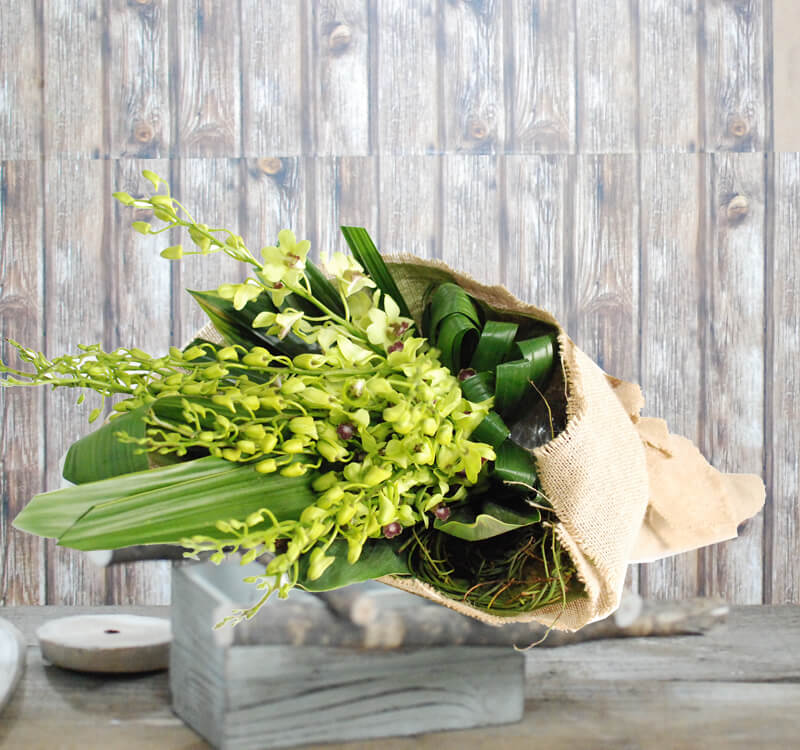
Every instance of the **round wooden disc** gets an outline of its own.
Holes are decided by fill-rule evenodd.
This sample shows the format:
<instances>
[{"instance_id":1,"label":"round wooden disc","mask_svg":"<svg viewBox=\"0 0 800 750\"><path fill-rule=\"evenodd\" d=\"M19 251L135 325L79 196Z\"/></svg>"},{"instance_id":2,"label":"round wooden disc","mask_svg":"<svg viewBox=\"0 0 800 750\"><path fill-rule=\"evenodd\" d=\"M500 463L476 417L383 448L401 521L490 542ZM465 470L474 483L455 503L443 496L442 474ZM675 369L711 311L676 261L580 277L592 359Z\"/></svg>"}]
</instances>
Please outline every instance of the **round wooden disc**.
<instances>
[{"instance_id":1,"label":"round wooden disc","mask_svg":"<svg viewBox=\"0 0 800 750\"><path fill-rule=\"evenodd\" d=\"M37 633L43 657L53 664L68 669L87 672L120 673L137 673L164 669L168 667L171 636L170 622L165 619L119 614L75 616L53 620L40 627Z\"/></svg>"},{"instance_id":2,"label":"round wooden disc","mask_svg":"<svg viewBox=\"0 0 800 750\"><path fill-rule=\"evenodd\" d=\"M0 712L10 700L20 680L25 664L26 644L23 636L18 629L0 617Z\"/></svg>"}]
</instances>

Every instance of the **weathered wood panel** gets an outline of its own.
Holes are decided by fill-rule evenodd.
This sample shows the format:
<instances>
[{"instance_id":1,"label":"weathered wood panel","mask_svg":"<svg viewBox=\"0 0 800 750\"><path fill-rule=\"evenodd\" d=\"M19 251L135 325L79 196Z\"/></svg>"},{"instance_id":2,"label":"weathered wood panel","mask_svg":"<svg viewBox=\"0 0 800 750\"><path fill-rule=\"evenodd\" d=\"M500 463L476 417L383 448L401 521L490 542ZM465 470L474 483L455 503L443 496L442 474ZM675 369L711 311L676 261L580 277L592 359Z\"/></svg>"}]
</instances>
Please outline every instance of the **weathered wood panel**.
<instances>
[{"instance_id":1,"label":"weathered wood panel","mask_svg":"<svg viewBox=\"0 0 800 750\"><path fill-rule=\"evenodd\" d=\"M350 156L370 154L369 43L369 28L366 3L361 0L324 0L308 5L310 26L306 32L311 43L311 95L314 106L314 127L311 148L313 154Z\"/></svg>"},{"instance_id":2,"label":"weathered wood panel","mask_svg":"<svg viewBox=\"0 0 800 750\"><path fill-rule=\"evenodd\" d=\"M442 2L442 36L439 46L443 96L440 105L443 111L444 123L444 147L446 152L462 152L489 153L502 152L505 147L506 133L503 76L503 34L502 3L498 0L473 0L469 2Z\"/></svg>"},{"instance_id":3,"label":"weathered wood panel","mask_svg":"<svg viewBox=\"0 0 800 750\"><path fill-rule=\"evenodd\" d=\"M560 320L566 322L568 306L565 284L564 267L566 249L571 245L568 195L570 170L568 157L562 155L556 156L535 155L503 157L504 203L501 209L504 220L502 248L507 257L503 284L522 300L550 311Z\"/></svg>"},{"instance_id":4,"label":"weathered wood panel","mask_svg":"<svg viewBox=\"0 0 800 750\"><path fill-rule=\"evenodd\" d=\"M337 251L350 253L340 231L340 225L364 226L374 238L380 237L379 205L376 198L377 188L377 160L373 157L332 157L313 159L311 167L313 174L313 191L306 200L308 229L307 236L311 241L315 259L321 253L330 254Z\"/></svg>"},{"instance_id":5,"label":"weathered wood panel","mask_svg":"<svg viewBox=\"0 0 800 750\"><path fill-rule=\"evenodd\" d=\"M241 0L241 60L243 156L260 157L271 154L292 155L303 153L305 143L310 143L309 106L305 81L308 69L304 28L304 3L285 2L285 0Z\"/></svg>"},{"instance_id":6,"label":"weathered wood panel","mask_svg":"<svg viewBox=\"0 0 800 750\"><path fill-rule=\"evenodd\" d=\"M574 232L568 260L567 280L572 292L569 318L569 331L580 347L610 374L628 380L639 381L639 203L637 177L637 157L633 155L578 156L575 160L574 209Z\"/></svg>"},{"instance_id":7,"label":"weathered wood panel","mask_svg":"<svg viewBox=\"0 0 800 750\"><path fill-rule=\"evenodd\" d=\"M41 153L42 104L42 86L40 16L41 9L36 2L4 3L0 9L0 159L29 159L38 157Z\"/></svg>"},{"instance_id":8,"label":"weathered wood panel","mask_svg":"<svg viewBox=\"0 0 800 750\"><path fill-rule=\"evenodd\" d=\"M172 128L169 97L168 0L112 0L109 8L107 34L110 53L106 68L110 123L109 150L111 157L152 157L165 156L170 153Z\"/></svg>"},{"instance_id":9,"label":"weathered wood panel","mask_svg":"<svg viewBox=\"0 0 800 750\"><path fill-rule=\"evenodd\" d=\"M299 239L305 238L309 230L306 215L306 202L308 185L307 160L295 157L281 158L272 157L246 161L243 189L243 194L246 201L246 213L240 232L249 248L258 258L260 248L276 244L279 231L285 228L293 230Z\"/></svg>"},{"instance_id":10,"label":"weathered wood panel","mask_svg":"<svg viewBox=\"0 0 800 750\"><path fill-rule=\"evenodd\" d=\"M375 16L371 31L376 37L376 57L370 61L375 70L377 101L373 103L370 115L377 120L377 150L383 155L409 153L435 153L440 150L439 113L439 67L441 63L441 52L437 49L438 27L437 3L433 0L420 0L410 3L405 0L385 0L374 4Z\"/></svg>"},{"instance_id":11,"label":"weathered wood panel","mask_svg":"<svg viewBox=\"0 0 800 750\"><path fill-rule=\"evenodd\" d=\"M43 143L42 151L47 158L94 158L105 156L107 152L104 130L104 93L102 40L104 31L103 4L101 0L77 0L71 3L43 2L42 7L44 100Z\"/></svg>"},{"instance_id":12,"label":"weathered wood panel","mask_svg":"<svg viewBox=\"0 0 800 750\"><path fill-rule=\"evenodd\" d=\"M800 456L800 372L797 367L800 356L800 255L797 248L800 235L800 156L796 153L774 155L774 222L772 233L774 245L767 288L772 291L768 300L772 339L766 362L768 403L772 407L767 415L768 479L771 488L765 522L768 526L766 558L765 593L771 603L800 602L800 596Z\"/></svg>"},{"instance_id":13,"label":"weathered wood panel","mask_svg":"<svg viewBox=\"0 0 800 750\"><path fill-rule=\"evenodd\" d=\"M501 247L498 174L498 157L487 155L476 156L451 154L443 157L442 200L441 259L453 268L471 275L487 284L501 284L505 276L505 264L515 262Z\"/></svg>"},{"instance_id":14,"label":"weathered wood panel","mask_svg":"<svg viewBox=\"0 0 800 750\"><path fill-rule=\"evenodd\" d=\"M157 355L166 352L170 344L171 286L171 264L158 256L153 240L139 234L129 227L133 220L153 221L152 212L127 208L113 200L109 208L110 242L106 250L106 259L111 271L107 291L107 308L109 312L107 342L110 347L137 347ZM169 603L169 562L149 562L112 566L106 572L108 586L107 603L128 604L140 602ZM153 186L141 176L142 169L150 169L167 179L170 165L166 160L125 159L112 162L111 187L137 196L150 195Z\"/></svg>"},{"instance_id":15,"label":"weathered wood panel","mask_svg":"<svg viewBox=\"0 0 800 750\"><path fill-rule=\"evenodd\" d=\"M37 389L2 389L0 393L0 554L0 605L45 604L46 562L44 540L11 528L11 522L33 496L42 490L44 475L44 394ZM11 338L30 348L43 349L43 310L42 306L44 261L42 245L43 212L41 166L37 160L0 163L0 343L0 359L15 366L21 364L4 339Z\"/></svg>"},{"instance_id":16,"label":"weathered wood panel","mask_svg":"<svg viewBox=\"0 0 800 750\"><path fill-rule=\"evenodd\" d=\"M505 25L509 48L505 50L505 70L508 77L505 81L506 101L509 130L506 152L512 153L575 152L576 143L576 115L575 4L561 0L525 0L507 3Z\"/></svg>"},{"instance_id":17,"label":"weathered wood panel","mask_svg":"<svg viewBox=\"0 0 800 750\"><path fill-rule=\"evenodd\" d=\"M104 208L109 191L109 161L65 159L44 162L44 185L46 273L44 299L46 340L45 353L50 357L77 352L79 344L106 344L107 292L112 273L107 251L110 235ZM45 423L45 451L46 489L51 490L61 487L59 461L72 443L96 427L87 423L89 412L99 404L99 397L90 393L81 407L75 405L78 393L69 388L46 392ZM48 540L48 570L47 603L74 605L104 601L106 592L104 572L90 564L80 552L56 546Z\"/></svg>"},{"instance_id":18,"label":"weathered wood panel","mask_svg":"<svg viewBox=\"0 0 800 750\"><path fill-rule=\"evenodd\" d=\"M711 158L706 187L708 198L707 232L704 262L705 274L706 314L703 341L705 377L703 382L701 449L712 465L723 471L762 474L764 437L764 375L765 315L764 283L765 219L765 156L761 154L714 154ZM739 538L701 551L703 594L717 594L741 603L762 602L763 514L759 514L742 525Z\"/></svg>"},{"instance_id":19,"label":"weathered wood panel","mask_svg":"<svg viewBox=\"0 0 800 750\"><path fill-rule=\"evenodd\" d=\"M638 5L639 27L639 58L638 62L640 147L642 151L657 150L692 152L699 150L701 97L699 92L698 41L699 13L697 0L640 0Z\"/></svg>"},{"instance_id":20,"label":"weathered wood panel","mask_svg":"<svg viewBox=\"0 0 800 750\"><path fill-rule=\"evenodd\" d=\"M173 163L173 192L197 221L213 228L225 228L239 234L242 223L244 206L241 200L241 162L236 159L185 159ZM173 344L180 346L188 342L207 322L207 317L186 290L206 290L218 288L221 284L245 280L247 273L246 267L221 252L205 256L191 256L178 261L162 260L154 249L151 262L172 264L173 326ZM176 234L169 242L186 242L187 246L192 245L187 233ZM164 235L159 238L153 238L155 249L159 250L168 244ZM228 235L219 234L222 240Z\"/></svg>"},{"instance_id":21,"label":"weathered wood panel","mask_svg":"<svg viewBox=\"0 0 800 750\"><path fill-rule=\"evenodd\" d=\"M380 221L380 234L375 238L380 252L388 254L408 253L426 258L439 257L445 239L440 235L441 207L441 176L442 156L413 156L398 158L391 156L385 156L378 159L379 173L379 185L378 194Z\"/></svg>"},{"instance_id":22,"label":"weathered wood panel","mask_svg":"<svg viewBox=\"0 0 800 750\"><path fill-rule=\"evenodd\" d=\"M646 402L644 413L666 419L672 432L684 435L695 442L699 440L699 420L703 413L702 374L703 360L700 333L702 291L705 280L700 243L704 242L702 229L705 219L701 189L707 159L705 155L642 153L640 194L641 214L641 384ZM697 553L690 552L640 567L640 593L645 596L664 598L683 598L696 595L699 587Z\"/></svg>"},{"instance_id":23,"label":"weathered wood panel","mask_svg":"<svg viewBox=\"0 0 800 750\"><path fill-rule=\"evenodd\" d=\"M702 42L705 89L703 93L705 110L705 150L759 151L770 148L771 140L767 125L764 34L765 3L760 0L707 0L703 5L704 20Z\"/></svg>"},{"instance_id":24,"label":"weathered wood panel","mask_svg":"<svg viewBox=\"0 0 800 750\"><path fill-rule=\"evenodd\" d=\"M241 143L240 42L240 27L234 6L209 0L183 0L170 5L171 15L170 41L172 56L170 62L170 86L173 93L172 109L176 130L173 136L173 152L182 157L232 157L240 155Z\"/></svg>"},{"instance_id":25,"label":"weathered wood panel","mask_svg":"<svg viewBox=\"0 0 800 750\"><path fill-rule=\"evenodd\" d=\"M637 84L635 7L627 0L609 0L600 4L594 0L576 0L577 114L577 150L590 153L631 152L637 149Z\"/></svg>"},{"instance_id":26,"label":"weathered wood panel","mask_svg":"<svg viewBox=\"0 0 800 750\"><path fill-rule=\"evenodd\" d=\"M773 67L772 84L774 141L773 146L774 150L780 152L800 151L800 77L796 74L800 66L800 5L794 0L772 0L772 43L771 48L765 45L765 58L767 62L772 58Z\"/></svg>"}]
</instances>

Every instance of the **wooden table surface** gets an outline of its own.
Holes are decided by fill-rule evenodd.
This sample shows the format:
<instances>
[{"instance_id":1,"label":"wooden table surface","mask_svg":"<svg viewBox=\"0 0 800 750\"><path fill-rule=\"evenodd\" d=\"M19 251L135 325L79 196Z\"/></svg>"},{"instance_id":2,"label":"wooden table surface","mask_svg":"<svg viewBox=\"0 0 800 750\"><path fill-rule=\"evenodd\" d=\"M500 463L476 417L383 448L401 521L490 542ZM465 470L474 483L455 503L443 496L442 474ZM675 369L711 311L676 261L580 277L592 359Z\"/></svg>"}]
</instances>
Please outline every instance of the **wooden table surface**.
<instances>
[{"instance_id":1,"label":"wooden table surface","mask_svg":"<svg viewBox=\"0 0 800 750\"><path fill-rule=\"evenodd\" d=\"M446 732L401 739L358 742L323 746L329 750L404 750L414 748L442 750L488 747L506 749L538 746L552 750L582 748L705 748L782 748L796 747L800 726L800 607L734 607L726 625L704 636L597 641L554 649L535 649L528 653L526 711L522 723L460 732ZM121 678L73 673L43 663L35 637L36 628L47 619L89 612L107 612L112 608L19 607L0 610L0 614L18 627L28 640L28 665L17 693L0 717L0 747L57 750L128 749L198 750L209 746L171 712L167 672ZM168 617L168 607L113 607L114 611Z\"/></svg>"}]
</instances>

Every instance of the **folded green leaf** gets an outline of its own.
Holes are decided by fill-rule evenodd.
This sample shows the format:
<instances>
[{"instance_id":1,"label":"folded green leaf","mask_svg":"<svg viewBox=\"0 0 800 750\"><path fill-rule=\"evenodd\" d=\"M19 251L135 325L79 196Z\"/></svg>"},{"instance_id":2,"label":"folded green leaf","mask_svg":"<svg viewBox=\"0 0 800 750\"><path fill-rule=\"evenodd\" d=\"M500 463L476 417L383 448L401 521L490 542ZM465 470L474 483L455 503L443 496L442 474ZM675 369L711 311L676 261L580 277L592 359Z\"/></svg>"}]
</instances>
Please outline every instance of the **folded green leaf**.
<instances>
[{"instance_id":1,"label":"folded green leaf","mask_svg":"<svg viewBox=\"0 0 800 750\"><path fill-rule=\"evenodd\" d=\"M546 385L552 372L555 359L555 337L553 333L518 342L516 346L521 356L532 364L529 371L529 378L541 389Z\"/></svg>"},{"instance_id":2,"label":"folded green leaf","mask_svg":"<svg viewBox=\"0 0 800 750\"><path fill-rule=\"evenodd\" d=\"M143 438L147 427L143 419L149 407L145 406L121 415L105 424L100 428L72 444L66 456L62 477L74 484L82 484L101 480L129 473L148 470L149 466L148 458L137 444L119 442L115 434L124 432L135 438Z\"/></svg>"},{"instance_id":3,"label":"folded green leaf","mask_svg":"<svg viewBox=\"0 0 800 750\"><path fill-rule=\"evenodd\" d=\"M498 536L509 531L539 522L541 518L541 512L534 508L526 508L524 512L511 509L487 500L478 508L468 505L456 510L447 521L436 521L434 525L436 529L455 537L468 541L476 541Z\"/></svg>"},{"instance_id":4,"label":"folded green leaf","mask_svg":"<svg viewBox=\"0 0 800 750\"><path fill-rule=\"evenodd\" d=\"M298 584L303 588L312 592L333 590L348 585L375 579L385 575L408 575L409 571L406 562L405 555L397 555L398 544L384 539L368 540L363 547L359 560L352 564L347 561L348 546L345 540L340 539L333 542L326 554L335 557L334 561L317 580L308 580L309 557L305 556L300 559Z\"/></svg>"},{"instance_id":5,"label":"folded green leaf","mask_svg":"<svg viewBox=\"0 0 800 750\"><path fill-rule=\"evenodd\" d=\"M496 449L507 439L510 434L510 430L499 415L495 412L491 410L478 426L470 435L470 440L488 444Z\"/></svg>"},{"instance_id":6,"label":"folded green leaf","mask_svg":"<svg viewBox=\"0 0 800 750\"><path fill-rule=\"evenodd\" d=\"M467 320L471 322L476 330L480 324L479 314L469 295L458 285L450 282L446 282L437 287L431 298L430 307L430 319L428 327L428 335L438 348L439 328L444 320L453 315L463 316Z\"/></svg>"},{"instance_id":7,"label":"folded green leaf","mask_svg":"<svg viewBox=\"0 0 800 750\"><path fill-rule=\"evenodd\" d=\"M492 371L505 359L512 347L518 330L518 325L514 323L488 320L481 332L479 341L471 362L470 367L478 372Z\"/></svg>"},{"instance_id":8,"label":"folded green leaf","mask_svg":"<svg viewBox=\"0 0 800 750\"><path fill-rule=\"evenodd\" d=\"M536 486L537 480L534 459L531 453L510 439L506 441L496 448L496 459L494 467L494 475L503 481L519 483L529 489Z\"/></svg>"},{"instance_id":9,"label":"folded green leaf","mask_svg":"<svg viewBox=\"0 0 800 750\"><path fill-rule=\"evenodd\" d=\"M447 317L439 324L436 346L440 351L442 363L454 374L458 374L470 357L477 341L478 329L476 325L464 315L454 314Z\"/></svg>"},{"instance_id":10,"label":"folded green leaf","mask_svg":"<svg viewBox=\"0 0 800 750\"><path fill-rule=\"evenodd\" d=\"M399 307L401 316L408 318L412 317L408 307L392 275L366 229L362 227L342 226L341 231L356 261L360 264L382 292L392 297Z\"/></svg>"}]
</instances>

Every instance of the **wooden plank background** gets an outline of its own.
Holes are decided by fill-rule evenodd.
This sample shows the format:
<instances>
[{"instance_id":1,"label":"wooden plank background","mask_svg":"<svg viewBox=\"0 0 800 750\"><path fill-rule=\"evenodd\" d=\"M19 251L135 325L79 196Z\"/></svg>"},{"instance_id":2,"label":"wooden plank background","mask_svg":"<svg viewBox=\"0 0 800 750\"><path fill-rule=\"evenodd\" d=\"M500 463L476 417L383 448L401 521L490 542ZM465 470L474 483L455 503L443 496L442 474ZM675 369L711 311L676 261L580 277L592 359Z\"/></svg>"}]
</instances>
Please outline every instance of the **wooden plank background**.
<instances>
[{"instance_id":1,"label":"wooden plank background","mask_svg":"<svg viewBox=\"0 0 800 750\"><path fill-rule=\"evenodd\" d=\"M800 373L800 157L773 151L773 110L788 111L774 82L773 9L771 0L408 0L242 1L204 0L1 0L0 5L0 333L55 355L82 343L137 344L157 351L186 339L202 320L182 289L210 285L240 272L217 258L170 264L156 257L161 245L130 232L132 216L109 199L113 190L143 191L141 168L157 170L198 216L239 230L253 246L270 241L286 225L312 240L316 252L344 248L336 227L343 222L368 225L385 252L404 251L445 261L556 312L578 344L611 373L642 382L649 413L667 418L675 430L693 438L719 469L764 474L768 487L766 512L744 525L739 540L631 570L628 584L653 598L719 593L736 603L800 603L800 518L799 514ZM59 485L58 460L70 442L87 431L88 407L76 409L71 394L0 390L0 604L162 603L168 599L168 572L162 563L97 572L82 557L11 530L10 521L33 493Z\"/></svg>"}]
</instances>

